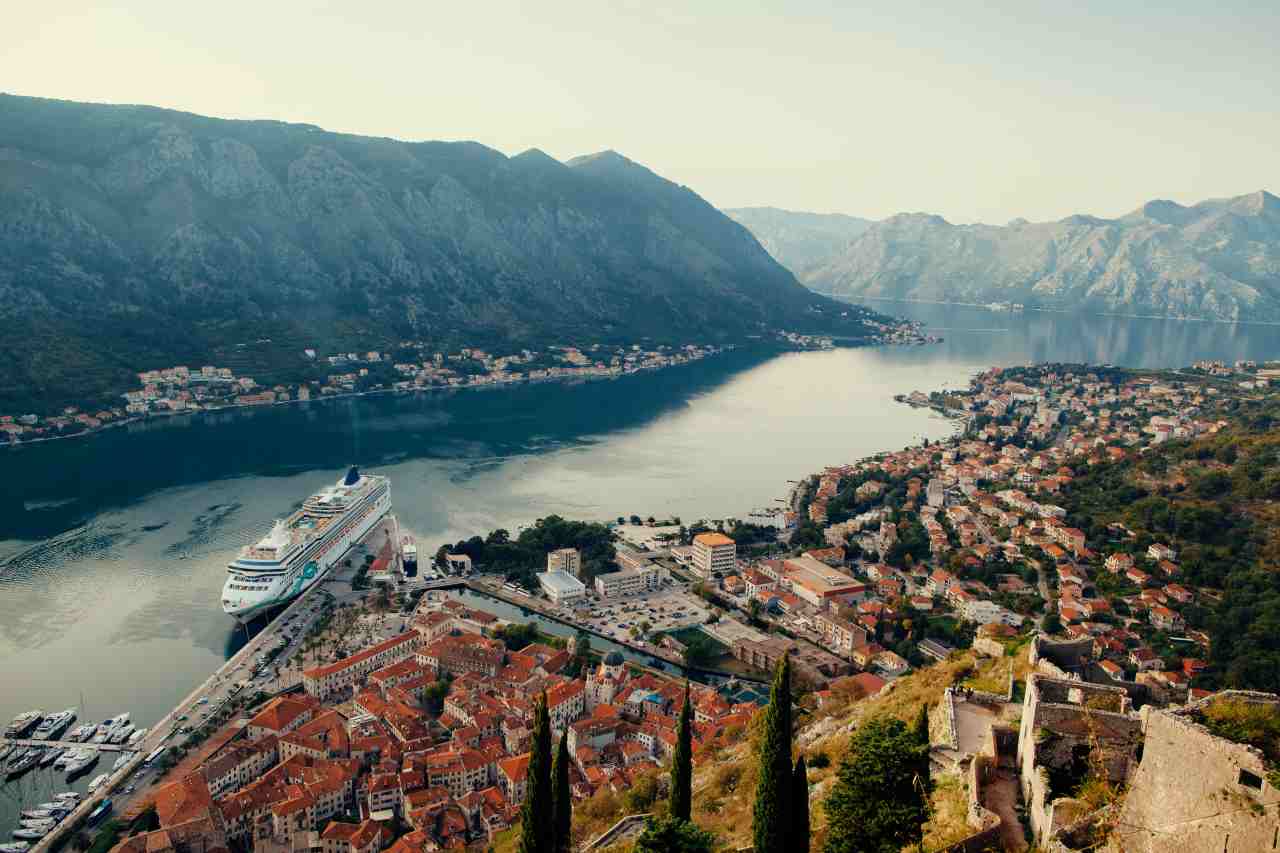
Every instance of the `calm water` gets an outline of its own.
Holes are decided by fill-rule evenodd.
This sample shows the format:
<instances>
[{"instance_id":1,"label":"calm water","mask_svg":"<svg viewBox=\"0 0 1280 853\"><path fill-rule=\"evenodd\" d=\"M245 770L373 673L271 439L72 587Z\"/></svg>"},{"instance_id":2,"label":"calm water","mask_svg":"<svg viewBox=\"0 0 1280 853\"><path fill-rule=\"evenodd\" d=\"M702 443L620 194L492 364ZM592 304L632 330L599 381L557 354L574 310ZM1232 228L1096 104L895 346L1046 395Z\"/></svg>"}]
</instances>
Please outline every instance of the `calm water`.
<instances>
[{"instance_id":1,"label":"calm water","mask_svg":"<svg viewBox=\"0 0 1280 853\"><path fill-rule=\"evenodd\" d=\"M862 349L776 356L739 352L664 372L604 382L362 398L177 419L0 453L0 722L26 708L83 706L82 718L98 720L127 709L141 725L152 723L224 659L238 639L217 605L224 567L237 548L263 534L272 521L354 461L391 477L400 523L419 534L421 551L502 525L512 529L548 513L603 520L622 514L716 518L747 513L785 495L788 482L827 465L951 433L950 423L892 401L893 394L963 384L980 367L1048 360L1170 367L1203 358L1280 357L1280 328L1038 314L1008 315L973 309L879 303L876 308L919 318L948 340L932 347ZM0 789L0 830L16 801L39 802L33 781Z\"/></svg>"}]
</instances>

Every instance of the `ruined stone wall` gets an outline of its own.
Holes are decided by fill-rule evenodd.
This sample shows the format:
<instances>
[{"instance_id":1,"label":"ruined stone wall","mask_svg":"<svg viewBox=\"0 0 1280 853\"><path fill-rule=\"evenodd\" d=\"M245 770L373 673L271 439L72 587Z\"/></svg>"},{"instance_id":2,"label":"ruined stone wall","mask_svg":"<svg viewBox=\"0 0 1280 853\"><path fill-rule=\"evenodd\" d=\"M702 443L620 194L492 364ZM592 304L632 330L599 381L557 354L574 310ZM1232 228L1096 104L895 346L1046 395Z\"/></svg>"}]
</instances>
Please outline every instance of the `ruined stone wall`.
<instances>
[{"instance_id":1,"label":"ruined stone wall","mask_svg":"<svg viewBox=\"0 0 1280 853\"><path fill-rule=\"evenodd\" d=\"M1101 769L1113 783L1124 782L1131 773L1142 738L1142 719L1129 712L1128 696L1119 688L1033 674L1029 678L1018 738L1017 759L1022 790L1034 836L1038 839L1050 837L1055 825L1054 800L1074 792L1052 789L1049 770L1054 770L1061 775L1082 776L1085 770ZM1065 805L1058 821L1076 821L1081 817L1078 807ZM1093 707L1089 704L1100 704L1113 707L1114 711Z\"/></svg>"},{"instance_id":2,"label":"ruined stone wall","mask_svg":"<svg viewBox=\"0 0 1280 853\"><path fill-rule=\"evenodd\" d=\"M1076 640L1052 639L1038 634L1034 639L1029 654L1029 659L1032 666L1038 668L1041 662L1046 662L1061 671L1074 674L1080 672L1085 663L1092 658L1093 642L1092 638L1083 638Z\"/></svg>"},{"instance_id":3,"label":"ruined stone wall","mask_svg":"<svg viewBox=\"0 0 1280 853\"><path fill-rule=\"evenodd\" d=\"M973 834L943 849L947 853L985 853L990 850L1000 849L1001 843L1000 837L1001 817L981 805L981 790L995 770L993 758L983 754L974 755L967 771L968 803L967 823L975 829Z\"/></svg>"},{"instance_id":4,"label":"ruined stone wall","mask_svg":"<svg viewBox=\"0 0 1280 853\"><path fill-rule=\"evenodd\" d=\"M1003 644L991 637L976 637L972 644L972 648L976 653L995 658L1002 658L1006 655L1006 650Z\"/></svg>"},{"instance_id":5,"label":"ruined stone wall","mask_svg":"<svg viewBox=\"0 0 1280 853\"><path fill-rule=\"evenodd\" d=\"M1215 737L1186 711L1151 711L1147 712L1146 738L1141 762L1130 786L1109 850L1131 853L1252 853L1274 850L1280 838L1280 792L1267 781L1263 756L1256 749ZM1228 692L1228 696L1269 696Z\"/></svg>"}]
</instances>

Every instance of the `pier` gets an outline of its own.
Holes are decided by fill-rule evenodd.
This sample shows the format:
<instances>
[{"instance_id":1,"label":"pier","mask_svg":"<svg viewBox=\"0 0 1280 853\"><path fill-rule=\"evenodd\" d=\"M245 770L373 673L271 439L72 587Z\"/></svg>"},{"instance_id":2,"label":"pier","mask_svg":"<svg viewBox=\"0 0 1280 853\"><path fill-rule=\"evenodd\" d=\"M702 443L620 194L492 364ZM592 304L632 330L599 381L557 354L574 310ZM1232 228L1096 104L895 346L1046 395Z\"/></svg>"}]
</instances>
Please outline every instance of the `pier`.
<instances>
[{"instance_id":1,"label":"pier","mask_svg":"<svg viewBox=\"0 0 1280 853\"><path fill-rule=\"evenodd\" d=\"M238 651L192 690L166 715L149 727L148 734L137 744L101 744L21 739L6 741L25 746L69 747L80 749L94 749L104 753L131 751L137 753L124 767L110 772L110 778L97 790L88 796L47 835L32 845L27 853L46 853L57 849L83 827L90 813L124 784L158 747L184 744L186 736L181 730L184 721L178 717L195 716L205 709L212 718L241 688L238 682L249 677L239 671L250 667L255 657L280 643L284 619L305 613L323 592L325 583L340 579L343 561L360 553L380 534L386 538L399 529L393 516L388 516L387 520L371 529L364 540L355 544L335 562L328 578L314 584L282 610ZM430 582L427 588L441 588L462 583L460 578ZM163 782L163 777L153 781L151 791ZM304 617L296 627L303 627L309 620ZM115 802L115 810L119 811L124 802ZM291 648L296 640L286 643Z\"/></svg>"},{"instance_id":2,"label":"pier","mask_svg":"<svg viewBox=\"0 0 1280 853\"><path fill-rule=\"evenodd\" d=\"M96 743L69 741L0 738L0 748L7 744L11 744L21 747L39 747L62 748L85 749L103 752L122 752L135 751L141 749L142 745ZM144 738L144 743L149 739Z\"/></svg>"}]
</instances>

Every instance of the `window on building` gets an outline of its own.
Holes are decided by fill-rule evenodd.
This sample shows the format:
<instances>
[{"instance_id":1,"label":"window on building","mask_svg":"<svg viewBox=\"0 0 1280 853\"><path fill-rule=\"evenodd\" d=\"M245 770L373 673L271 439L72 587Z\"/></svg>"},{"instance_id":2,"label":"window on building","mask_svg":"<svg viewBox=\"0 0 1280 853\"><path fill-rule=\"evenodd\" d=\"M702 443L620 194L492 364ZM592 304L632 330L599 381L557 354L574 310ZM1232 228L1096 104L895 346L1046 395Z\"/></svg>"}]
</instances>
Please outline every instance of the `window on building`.
<instances>
[{"instance_id":1,"label":"window on building","mask_svg":"<svg viewBox=\"0 0 1280 853\"><path fill-rule=\"evenodd\" d=\"M1244 786L1258 790L1262 790L1262 778L1255 774L1242 768L1239 772L1238 783Z\"/></svg>"}]
</instances>

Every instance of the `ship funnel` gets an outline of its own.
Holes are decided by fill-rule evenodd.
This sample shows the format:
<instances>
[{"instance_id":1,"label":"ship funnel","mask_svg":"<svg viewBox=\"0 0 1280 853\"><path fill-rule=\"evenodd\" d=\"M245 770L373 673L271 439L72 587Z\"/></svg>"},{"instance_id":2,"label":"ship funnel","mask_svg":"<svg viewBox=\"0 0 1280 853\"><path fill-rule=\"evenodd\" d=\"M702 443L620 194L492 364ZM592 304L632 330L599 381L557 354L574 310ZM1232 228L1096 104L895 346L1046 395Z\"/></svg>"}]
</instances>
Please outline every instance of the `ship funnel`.
<instances>
[{"instance_id":1,"label":"ship funnel","mask_svg":"<svg viewBox=\"0 0 1280 853\"><path fill-rule=\"evenodd\" d=\"M352 465L346 475L344 481L344 485L349 486L355 485L360 480L360 474L357 466Z\"/></svg>"}]
</instances>

